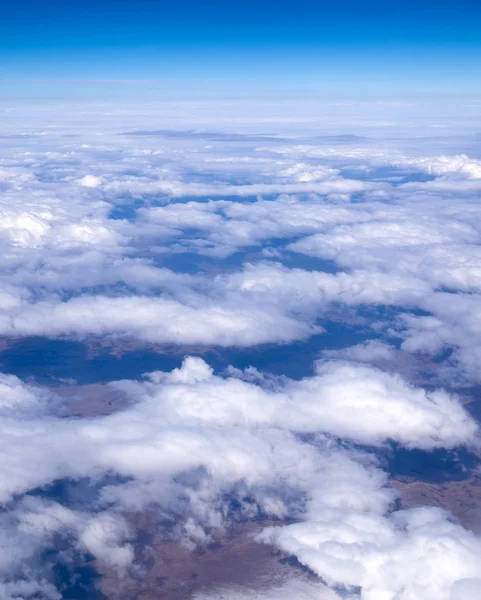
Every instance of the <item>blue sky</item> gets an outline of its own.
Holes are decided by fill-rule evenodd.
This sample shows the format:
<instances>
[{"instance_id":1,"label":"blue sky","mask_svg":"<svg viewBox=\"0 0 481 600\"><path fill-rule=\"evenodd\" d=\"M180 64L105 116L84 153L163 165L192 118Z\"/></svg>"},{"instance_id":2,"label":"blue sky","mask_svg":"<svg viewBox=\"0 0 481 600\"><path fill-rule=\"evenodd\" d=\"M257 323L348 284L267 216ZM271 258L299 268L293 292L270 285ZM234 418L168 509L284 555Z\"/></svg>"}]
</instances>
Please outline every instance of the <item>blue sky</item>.
<instances>
[{"instance_id":1,"label":"blue sky","mask_svg":"<svg viewBox=\"0 0 481 600\"><path fill-rule=\"evenodd\" d=\"M481 8L475 0L342 1L333 2L253 0L222 2L133 0L67 2L56 0L10 0L2 9L0 28L0 74L4 89L19 90L24 86L19 80L77 87L99 81L139 80L183 86L190 81L201 81L215 90L227 82L239 89L263 88L270 89L308 88L333 93L377 94L440 93L478 95L481 70Z\"/></svg>"}]
</instances>

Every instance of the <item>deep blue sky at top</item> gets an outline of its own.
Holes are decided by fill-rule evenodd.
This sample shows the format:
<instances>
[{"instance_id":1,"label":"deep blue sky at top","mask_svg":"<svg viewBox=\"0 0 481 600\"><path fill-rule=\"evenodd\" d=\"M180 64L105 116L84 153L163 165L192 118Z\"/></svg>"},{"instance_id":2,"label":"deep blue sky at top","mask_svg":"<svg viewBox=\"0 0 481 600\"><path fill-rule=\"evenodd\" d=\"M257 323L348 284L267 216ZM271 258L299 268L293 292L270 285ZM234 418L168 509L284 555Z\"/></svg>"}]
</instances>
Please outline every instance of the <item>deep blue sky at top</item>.
<instances>
[{"instance_id":1,"label":"deep blue sky at top","mask_svg":"<svg viewBox=\"0 0 481 600\"><path fill-rule=\"evenodd\" d=\"M198 80L287 87L301 85L316 88L392 90L395 94L401 90L453 92L478 94L481 77L481 1L474 0L332 0L328 2L308 0L168 0L0 0L0 79L11 80L138 80L179 81Z\"/></svg>"}]
</instances>

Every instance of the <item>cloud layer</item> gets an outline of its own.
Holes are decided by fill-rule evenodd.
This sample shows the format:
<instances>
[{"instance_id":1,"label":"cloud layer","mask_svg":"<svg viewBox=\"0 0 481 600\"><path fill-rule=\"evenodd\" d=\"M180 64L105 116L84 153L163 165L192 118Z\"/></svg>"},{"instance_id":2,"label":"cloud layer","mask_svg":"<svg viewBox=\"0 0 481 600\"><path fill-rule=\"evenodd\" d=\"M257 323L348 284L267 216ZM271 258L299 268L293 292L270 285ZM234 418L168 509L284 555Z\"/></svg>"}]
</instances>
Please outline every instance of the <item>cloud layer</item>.
<instances>
[{"instance_id":1,"label":"cloud layer","mask_svg":"<svg viewBox=\"0 0 481 600\"><path fill-rule=\"evenodd\" d=\"M402 510L383 459L398 452L479 452L478 424L466 406L462 390L479 382L481 354L481 231L480 220L481 162L471 138L405 138L416 120L395 125L376 116L379 106L361 118L358 107L351 107L336 129L349 135L329 135L314 116L303 122L274 117L262 106L243 116L230 107L198 106L182 117L175 113L99 107L53 115L46 109L1 113L7 134L0 141L0 335L5 346L33 336L134 347L189 347L181 367L126 380L121 373L107 386L124 397L127 405L106 415L73 417L61 392L6 373L0 375L0 503L0 597L60 599L59 583L51 573L54 562L69 571L87 555L123 577L140 570L135 515L151 510L179 544L192 549L209 543L214 532L227 532L234 522L255 520L261 530L256 539L294 556L319 578L294 578L273 588L205 590L198 598L318 598L352 600L471 600L481 595L481 539L435 506ZM301 363L311 374L298 380L264 371L262 359L282 345L293 348L288 360ZM221 373L194 353L208 349L221 355L233 348L251 350L252 364L245 369L234 363Z\"/></svg>"},{"instance_id":2,"label":"cloud layer","mask_svg":"<svg viewBox=\"0 0 481 600\"><path fill-rule=\"evenodd\" d=\"M136 534L121 515L154 507L186 523L181 536L194 545L208 538L210 530L227 527L233 516L228 513L225 497L238 498L242 519L261 514L278 519L295 518L299 523L264 530L258 541L268 541L295 555L331 585L361 586L365 598L376 598L376 593L409 599L420 584L418 580L428 569L441 578L426 598L451 598L450 591L461 579L477 577L479 540L435 508L391 512L396 495L387 485L387 476L368 452L357 449L351 443L380 447L391 439L413 449L451 448L461 444L477 445L477 426L455 398L441 391L430 393L410 387L398 377L355 363L321 363L315 376L299 381L280 379L274 387L247 381L260 373L231 371L231 377L217 377L202 359L191 357L171 373L153 372L143 381L122 381L110 384L131 398L131 407L111 415L87 419L74 419L60 415L59 398L7 376L2 380L5 414L2 418L2 446L9 449L2 462L1 500L8 509L4 514L3 577L22 573L21 565L50 545L57 535L68 538L72 549L91 553L99 560L123 570L131 566L134 556L130 541ZM94 502L79 491L77 504L73 506L32 493L39 488L47 489L58 480L77 481L92 477ZM450 543L451 559L430 550L444 543ZM15 526L21 534L14 554L9 550ZM378 566L381 557L390 567L380 576ZM445 561L461 567L444 568ZM12 403L19 407L13 417Z\"/></svg>"}]
</instances>

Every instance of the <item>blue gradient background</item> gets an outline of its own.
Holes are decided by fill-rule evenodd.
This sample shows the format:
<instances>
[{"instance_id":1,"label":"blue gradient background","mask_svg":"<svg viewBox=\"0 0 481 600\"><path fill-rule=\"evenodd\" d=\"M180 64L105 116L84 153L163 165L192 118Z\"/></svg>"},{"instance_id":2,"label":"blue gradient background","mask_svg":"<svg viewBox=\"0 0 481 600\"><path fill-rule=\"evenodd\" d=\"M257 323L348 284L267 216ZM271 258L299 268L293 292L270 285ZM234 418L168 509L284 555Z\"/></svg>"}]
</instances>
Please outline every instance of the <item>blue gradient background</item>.
<instances>
[{"instance_id":1,"label":"blue gradient background","mask_svg":"<svg viewBox=\"0 0 481 600\"><path fill-rule=\"evenodd\" d=\"M184 0L177 3L151 0L116 0L72 2L23 0L2 4L0 24L0 64L1 94L29 92L41 87L77 89L108 85L112 81L117 86L136 87L138 94L167 85L186 90L191 82L214 94L229 91L304 89L317 90L327 94L359 96L378 94L394 96L416 94L478 95L481 91L481 5L473 0L346 1L332 2L252 0L225 2Z\"/></svg>"}]
</instances>

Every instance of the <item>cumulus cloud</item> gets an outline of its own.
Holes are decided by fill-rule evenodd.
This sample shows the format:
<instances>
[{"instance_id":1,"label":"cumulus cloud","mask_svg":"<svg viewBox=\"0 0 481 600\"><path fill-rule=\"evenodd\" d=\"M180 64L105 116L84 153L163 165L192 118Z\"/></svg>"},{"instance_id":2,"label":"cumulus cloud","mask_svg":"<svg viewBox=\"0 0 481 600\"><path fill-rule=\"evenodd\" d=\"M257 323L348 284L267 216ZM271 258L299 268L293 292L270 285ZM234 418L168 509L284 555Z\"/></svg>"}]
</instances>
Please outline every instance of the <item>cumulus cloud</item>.
<instances>
[{"instance_id":1,"label":"cumulus cloud","mask_svg":"<svg viewBox=\"0 0 481 600\"><path fill-rule=\"evenodd\" d=\"M352 361L372 363L388 361L394 361L396 357L395 349L391 346L379 340L368 340L367 342L339 350L325 350L324 355L328 357L347 359Z\"/></svg>"},{"instance_id":2,"label":"cumulus cloud","mask_svg":"<svg viewBox=\"0 0 481 600\"><path fill-rule=\"evenodd\" d=\"M67 302L43 302L30 306L26 306L16 314L4 319L0 326L0 332L9 335L45 335L49 336L66 335L81 336L92 335L123 335L132 336L148 342L229 346L246 346L270 342L286 342L307 337L320 329L307 323L300 322L279 311L272 312L251 306L232 306L209 303L205 306L186 305L172 300L137 296L118 298L88 296L75 298Z\"/></svg>"},{"instance_id":3,"label":"cumulus cloud","mask_svg":"<svg viewBox=\"0 0 481 600\"><path fill-rule=\"evenodd\" d=\"M85 175L85 176L77 181L78 184L84 186L84 187L93 188L100 186L102 183L102 179L94 175Z\"/></svg>"},{"instance_id":4,"label":"cumulus cloud","mask_svg":"<svg viewBox=\"0 0 481 600\"><path fill-rule=\"evenodd\" d=\"M481 592L481 580L477 576L479 569L480 540L471 533L451 522L441 510L433 508L421 508L395 513L390 519L367 514L353 513L348 516L332 511L326 511L315 521L278 528L267 528L258 539L264 541L275 542L283 549L296 555L300 561L320 575L330 585L339 585L361 589L362 600L424 598L428 600L462 600L464 591L473 596Z\"/></svg>"},{"instance_id":5,"label":"cumulus cloud","mask_svg":"<svg viewBox=\"0 0 481 600\"><path fill-rule=\"evenodd\" d=\"M362 166L368 166L391 165L395 167L408 168L438 176L448 175L471 179L481 179L481 161L470 157L465 154L420 156L416 155L407 155L398 150L388 146L383 147L363 146L351 144L347 147L341 147L310 145L279 146L275 148L268 148L268 150L293 158L304 158L354 160L357 167Z\"/></svg>"},{"instance_id":6,"label":"cumulus cloud","mask_svg":"<svg viewBox=\"0 0 481 600\"><path fill-rule=\"evenodd\" d=\"M224 379L215 376L201 358L188 358L182 368L167 375L151 374L152 384L136 384L155 397L156 405L165 411L164 418L175 424L215 422L232 425L243 424L259 425L276 424L283 428L301 432L320 431L365 444L378 444L387 439L397 440L409 447L431 448L456 446L473 440L477 427L456 399L441 391L429 393L409 386L398 375L389 375L379 370L353 363L334 362L318 363L315 376L298 381L285 381L280 389L274 392L235 378ZM127 384L124 390L131 393L138 392L135 384ZM166 382L157 390L156 382Z\"/></svg>"}]
</instances>

